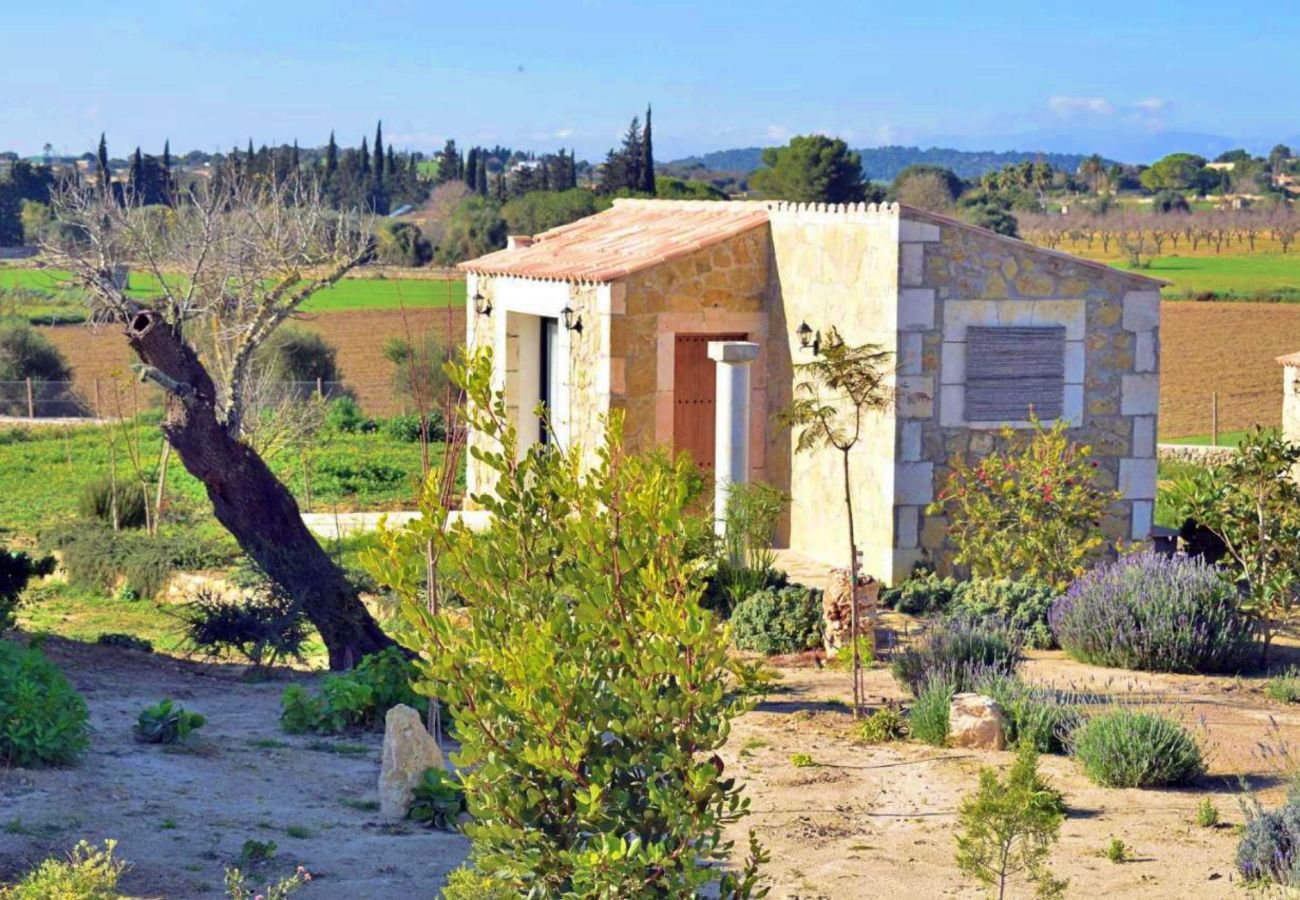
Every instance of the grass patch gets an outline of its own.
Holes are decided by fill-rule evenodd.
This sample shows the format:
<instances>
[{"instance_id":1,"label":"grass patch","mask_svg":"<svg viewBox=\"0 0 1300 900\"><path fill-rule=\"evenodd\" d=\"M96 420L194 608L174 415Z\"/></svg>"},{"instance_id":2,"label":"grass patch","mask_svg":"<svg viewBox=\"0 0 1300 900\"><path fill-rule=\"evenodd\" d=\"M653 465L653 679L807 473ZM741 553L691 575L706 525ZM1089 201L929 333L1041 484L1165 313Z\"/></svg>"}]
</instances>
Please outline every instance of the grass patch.
<instances>
[{"instance_id":1,"label":"grass patch","mask_svg":"<svg viewBox=\"0 0 1300 900\"><path fill-rule=\"evenodd\" d=\"M380 809L380 805L378 801L368 799L342 798L340 804L350 809L366 812L375 812Z\"/></svg>"},{"instance_id":2,"label":"grass patch","mask_svg":"<svg viewBox=\"0 0 1300 900\"><path fill-rule=\"evenodd\" d=\"M331 311L436 308L448 306L448 298L452 307L464 307L466 298L466 283L462 280L352 278L343 280L315 294L301 306L302 312L327 312Z\"/></svg>"},{"instance_id":3,"label":"grass patch","mask_svg":"<svg viewBox=\"0 0 1300 900\"><path fill-rule=\"evenodd\" d=\"M1186 437L1168 438L1161 438L1162 443L1187 445L1208 446L1213 443L1212 435L1207 434ZM1245 430L1220 432L1218 436L1218 445L1226 447L1237 447L1243 438L1251 432Z\"/></svg>"},{"instance_id":4,"label":"grass patch","mask_svg":"<svg viewBox=\"0 0 1300 900\"><path fill-rule=\"evenodd\" d=\"M371 746L361 743L341 741L314 740L307 744L307 749L319 752L323 752L341 755L367 755L371 750Z\"/></svg>"},{"instance_id":5,"label":"grass patch","mask_svg":"<svg viewBox=\"0 0 1300 900\"><path fill-rule=\"evenodd\" d=\"M1225 253L1220 255L1192 256L1163 255L1151 260L1149 267L1135 271L1172 282L1164 291L1166 298L1191 298L1211 293L1218 300L1300 302L1300 291L1295 288L1300 275L1300 254L1264 253ZM1116 269L1132 270L1126 262L1115 262Z\"/></svg>"},{"instance_id":6,"label":"grass patch","mask_svg":"<svg viewBox=\"0 0 1300 900\"><path fill-rule=\"evenodd\" d=\"M73 640L93 642L103 633L123 632L149 640L157 651L167 653L176 653L183 650L183 635L180 624L166 604L146 600L128 601L111 599L98 592L76 590L60 582L53 582L48 585L30 590L18 614L19 628L30 633L49 633Z\"/></svg>"}]
</instances>

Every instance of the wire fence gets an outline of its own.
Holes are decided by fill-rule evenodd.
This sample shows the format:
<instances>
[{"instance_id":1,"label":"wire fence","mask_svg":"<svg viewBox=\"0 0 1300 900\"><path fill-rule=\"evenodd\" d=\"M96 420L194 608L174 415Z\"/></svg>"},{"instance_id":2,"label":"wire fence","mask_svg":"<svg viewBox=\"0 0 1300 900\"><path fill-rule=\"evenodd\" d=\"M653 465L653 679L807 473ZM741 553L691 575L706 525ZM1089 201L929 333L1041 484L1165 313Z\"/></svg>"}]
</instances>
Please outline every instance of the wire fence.
<instances>
[{"instance_id":1,"label":"wire fence","mask_svg":"<svg viewBox=\"0 0 1300 900\"><path fill-rule=\"evenodd\" d=\"M43 381L32 379L17 381L0 381L0 417L40 420L105 420L128 418L163 405L165 394L157 385L111 378L93 378L79 381ZM253 405L265 408L293 400L319 400L328 402L341 397L356 399L363 413L370 416L383 416L416 411L413 401L395 388L392 382L317 381L259 383L252 387L249 399Z\"/></svg>"},{"instance_id":2,"label":"wire fence","mask_svg":"<svg viewBox=\"0 0 1300 900\"><path fill-rule=\"evenodd\" d=\"M1210 390L1174 394L1168 391L1162 394L1159 425L1161 441L1176 443L1189 440L1213 444L1234 443L1235 436L1256 426L1277 427L1282 419L1283 393L1280 385L1270 384L1255 390L1226 392Z\"/></svg>"}]
</instances>

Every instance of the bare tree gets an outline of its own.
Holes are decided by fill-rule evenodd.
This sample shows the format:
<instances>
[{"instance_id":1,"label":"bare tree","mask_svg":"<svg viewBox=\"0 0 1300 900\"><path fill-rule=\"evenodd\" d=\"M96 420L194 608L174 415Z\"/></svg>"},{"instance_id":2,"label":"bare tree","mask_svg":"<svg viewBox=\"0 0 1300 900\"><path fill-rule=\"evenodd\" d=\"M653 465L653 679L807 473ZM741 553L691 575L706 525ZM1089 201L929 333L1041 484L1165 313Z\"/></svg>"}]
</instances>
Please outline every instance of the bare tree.
<instances>
[{"instance_id":1,"label":"bare tree","mask_svg":"<svg viewBox=\"0 0 1300 900\"><path fill-rule=\"evenodd\" d=\"M85 287L94 322L121 327L139 362L139 377L158 383L172 398L161 429L186 469L204 484L216 516L269 577L301 604L327 645L331 668L344 668L390 643L344 576L304 525L297 503L249 441L244 422L255 350L314 293L335 282L370 253L370 223L354 215L332 211L322 202L315 183L295 178L277 184L240 176L231 169L164 206L144 206L128 185L119 193L69 182L56 189L51 204L63 238L50 241L45 252ZM158 285L159 295L143 302L129 297L118 274L125 265L150 274Z\"/></svg>"}]
</instances>

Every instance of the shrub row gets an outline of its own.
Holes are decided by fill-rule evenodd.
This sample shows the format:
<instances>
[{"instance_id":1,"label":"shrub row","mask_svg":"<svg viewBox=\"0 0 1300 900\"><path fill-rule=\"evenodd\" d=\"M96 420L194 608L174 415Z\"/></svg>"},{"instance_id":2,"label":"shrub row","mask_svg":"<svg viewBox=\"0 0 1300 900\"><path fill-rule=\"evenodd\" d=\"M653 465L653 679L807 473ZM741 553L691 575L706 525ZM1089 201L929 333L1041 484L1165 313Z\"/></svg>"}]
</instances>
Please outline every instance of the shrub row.
<instances>
[{"instance_id":1,"label":"shrub row","mask_svg":"<svg viewBox=\"0 0 1300 900\"><path fill-rule=\"evenodd\" d=\"M414 665L397 647L366 656L352 671L324 676L320 694L310 694L300 685L287 685L282 696L281 726L289 733L337 734L352 729L372 729L381 726L387 710L398 704L405 704L419 710L424 705L411 686L416 673Z\"/></svg>"},{"instance_id":2,"label":"shrub row","mask_svg":"<svg viewBox=\"0 0 1300 900\"><path fill-rule=\"evenodd\" d=\"M931 572L912 578L882 592L881 605L912 615L963 614L980 617L999 617L1019 633L1025 646L1036 649L1049 649L1055 645L1047 620L1049 609L1058 593L1047 585L1027 580L991 579L976 579L961 581L951 577L941 578Z\"/></svg>"}]
</instances>

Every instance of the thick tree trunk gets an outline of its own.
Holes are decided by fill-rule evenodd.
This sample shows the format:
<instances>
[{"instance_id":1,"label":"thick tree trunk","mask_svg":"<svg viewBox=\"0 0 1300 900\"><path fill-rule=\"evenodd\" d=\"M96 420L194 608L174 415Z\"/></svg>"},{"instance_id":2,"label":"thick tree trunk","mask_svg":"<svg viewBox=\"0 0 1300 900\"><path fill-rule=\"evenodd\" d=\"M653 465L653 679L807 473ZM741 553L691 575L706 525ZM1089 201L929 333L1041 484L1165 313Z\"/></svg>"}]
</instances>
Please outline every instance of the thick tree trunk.
<instances>
[{"instance_id":1,"label":"thick tree trunk","mask_svg":"<svg viewBox=\"0 0 1300 900\"><path fill-rule=\"evenodd\" d=\"M151 310L142 310L127 325L128 340L141 361L155 371L155 378L177 397L162 428L185 468L204 484L217 518L274 582L296 599L327 645L331 669L349 668L366 655L392 644L362 604L356 592L304 524L295 498L254 451L230 435L217 417L215 386L203 365L179 332Z\"/></svg>"}]
</instances>

